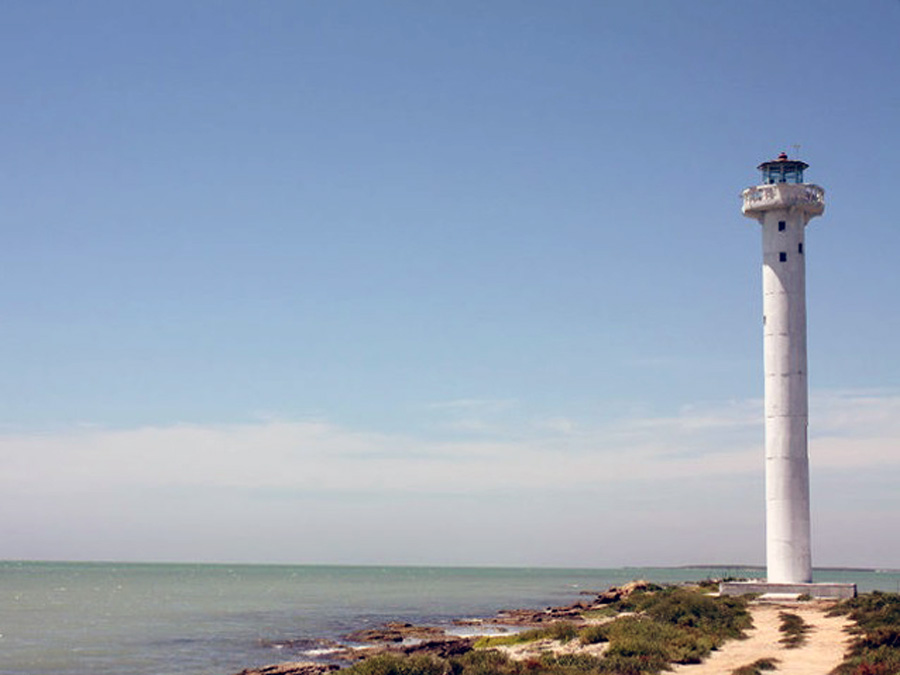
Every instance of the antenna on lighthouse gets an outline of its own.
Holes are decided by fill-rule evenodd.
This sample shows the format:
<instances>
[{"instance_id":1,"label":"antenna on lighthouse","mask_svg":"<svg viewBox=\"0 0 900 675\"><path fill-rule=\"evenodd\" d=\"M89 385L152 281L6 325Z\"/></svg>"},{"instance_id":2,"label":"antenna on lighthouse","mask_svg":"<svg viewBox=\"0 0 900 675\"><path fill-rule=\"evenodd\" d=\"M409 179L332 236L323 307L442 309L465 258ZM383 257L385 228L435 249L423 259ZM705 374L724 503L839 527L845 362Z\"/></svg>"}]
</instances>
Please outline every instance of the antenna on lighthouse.
<instances>
[{"instance_id":1,"label":"antenna on lighthouse","mask_svg":"<svg viewBox=\"0 0 900 675\"><path fill-rule=\"evenodd\" d=\"M800 159L800 151L801 145L799 144L794 144L790 147L792 147L794 151L794 159Z\"/></svg>"}]
</instances>

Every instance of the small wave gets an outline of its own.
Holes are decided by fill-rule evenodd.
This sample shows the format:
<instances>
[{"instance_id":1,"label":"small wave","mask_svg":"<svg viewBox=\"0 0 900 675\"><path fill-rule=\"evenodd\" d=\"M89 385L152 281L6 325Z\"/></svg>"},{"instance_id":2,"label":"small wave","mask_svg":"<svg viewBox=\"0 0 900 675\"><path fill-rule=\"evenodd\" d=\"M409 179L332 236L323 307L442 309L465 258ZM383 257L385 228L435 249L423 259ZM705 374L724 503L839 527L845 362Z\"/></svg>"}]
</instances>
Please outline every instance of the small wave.
<instances>
[{"instance_id":1,"label":"small wave","mask_svg":"<svg viewBox=\"0 0 900 675\"><path fill-rule=\"evenodd\" d=\"M320 639L299 638L297 639L284 639L280 640L262 639L258 641L261 647L272 649L281 650L288 649L308 654L318 650L330 650L335 651L341 649L341 645L330 640Z\"/></svg>"},{"instance_id":2,"label":"small wave","mask_svg":"<svg viewBox=\"0 0 900 675\"><path fill-rule=\"evenodd\" d=\"M319 648L306 650L302 653L310 657L319 657L337 653L341 652L345 648L337 647L331 647L327 648Z\"/></svg>"},{"instance_id":3,"label":"small wave","mask_svg":"<svg viewBox=\"0 0 900 675\"><path fill-rule=\"evenodd\" d=\"M458 637L486 637L504 635L511 635L527 629L521 626L505 625L494 624L490 625L480 624L472 624L474 625L454 626L444 630L447 635Z\"/></svg>"}]
</instances>

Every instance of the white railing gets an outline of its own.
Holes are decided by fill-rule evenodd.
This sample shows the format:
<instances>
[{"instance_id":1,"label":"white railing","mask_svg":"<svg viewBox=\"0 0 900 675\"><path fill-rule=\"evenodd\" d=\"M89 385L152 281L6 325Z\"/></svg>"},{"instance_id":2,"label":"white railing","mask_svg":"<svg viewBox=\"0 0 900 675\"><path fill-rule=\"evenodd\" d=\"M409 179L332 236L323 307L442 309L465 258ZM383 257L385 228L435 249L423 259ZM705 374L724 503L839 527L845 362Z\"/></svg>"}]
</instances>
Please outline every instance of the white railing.
<instances>
[{"instance_id":1,"label":"white railing","mask_svg":"<svg viewBox=\"0 0 900 675\"><path fill-rule=\"evenodd\" d=\"M808 204L824 207L824 189L816 185L808 184L796 184L782 183L777 184L752 187L743 191L744 206L745 210L763 207L770 204L775 205L790 206Z\"/></svg>"},{"instance_id":2,"label":"white railing","mask_svg":"<svg viewBox=\"0 0 900 675\"><path fill-rule=\"evenodd\" d=\"M752 203L756 202L769 201L775 198L776 195L775 186L763 186L765 187L748 188L743 193L745 203Z\"/></svg>"}]
</instances>

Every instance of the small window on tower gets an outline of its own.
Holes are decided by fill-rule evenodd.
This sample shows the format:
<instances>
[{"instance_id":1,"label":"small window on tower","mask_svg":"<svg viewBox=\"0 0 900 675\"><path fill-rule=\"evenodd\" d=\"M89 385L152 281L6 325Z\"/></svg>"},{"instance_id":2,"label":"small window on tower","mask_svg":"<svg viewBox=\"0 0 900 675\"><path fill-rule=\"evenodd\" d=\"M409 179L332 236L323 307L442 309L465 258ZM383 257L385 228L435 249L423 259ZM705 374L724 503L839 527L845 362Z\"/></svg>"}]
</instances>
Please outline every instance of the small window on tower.
<instances>
[{"instance_id":1,"label":"small window on tower","mask_svg":"<svg viewBox=\"0 0 900 675\"><path fill-rule=\"evenodd\" d=\"M786 221L779 221L778 224L778 230L783 232L786 228Z\"/></svg>"},{"instance_id":2,"label":"small window on tower","mask_svg":"<svg viewBox=\"0 0 900 675\"><path fill-rule=\"evenodd\" d=\"M779 254L779 258L780 262L786 262L787 260L787 256L786 252L780 252Z\"/></svg>"},{"instance_id":3,"label":"small window on tower","mask_svg":"<svg viewBox=\"0 0 900 675\"><path fill-rule=\"evenodd\" d=\"M798 245L798 253L802 255L803 253L803 244L801 241Z\"/></svg>"}]
</instances>

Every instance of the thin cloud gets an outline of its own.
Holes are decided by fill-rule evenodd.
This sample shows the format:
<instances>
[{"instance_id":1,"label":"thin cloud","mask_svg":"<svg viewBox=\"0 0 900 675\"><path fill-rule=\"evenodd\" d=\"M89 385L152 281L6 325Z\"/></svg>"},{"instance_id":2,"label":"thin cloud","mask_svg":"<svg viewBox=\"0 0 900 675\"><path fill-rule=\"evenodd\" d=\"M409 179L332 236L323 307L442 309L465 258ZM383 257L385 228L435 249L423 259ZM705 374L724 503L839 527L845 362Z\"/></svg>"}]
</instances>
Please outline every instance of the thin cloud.
<instances>
[{"instance_id":1,"label":"thin cloud","mask_svg":"<svg viewBox=\"0 0 900 675\"><path fill-rule=\"evenodd\" d=\"M424 439L406 435L354 431L321 421L268 421L251 424L214 426L180 425L122 430L79 428L50 434L0 435L0 485L7 494L27 491L72 493L114 488L206 487L280 490L383 491L464 493L508 489L573 489L625 481L654 481L693 477L726 477L762 472L762 433L757 400L716 406L694 406L673 417L637 419L606 427L582 428L575 434L569 420L551 420L530 438L519 433L505 438L449 440ZM819 408L843 407L842 416L832 416L813 444L814 467L860 468L900 464L899 397L840 393L820 396Z\"/></svg>"},{"instance_id":2,"label":"thin cloud","mask_svg":"<svg viewBox=\"0 0 900 675\"><path fill-rule=\"evenodd\" d=\"M426 404L426 408L437 410L464 410L469 411L473 410L486 411L499 411L511 409L517 405L517 401L513 399L489 399L463 398L446 401L434 402Z\"/></svg>"}]
</instances>

